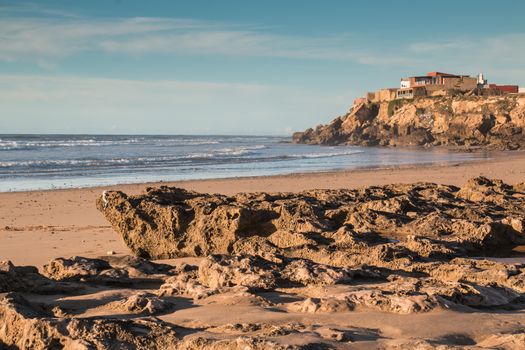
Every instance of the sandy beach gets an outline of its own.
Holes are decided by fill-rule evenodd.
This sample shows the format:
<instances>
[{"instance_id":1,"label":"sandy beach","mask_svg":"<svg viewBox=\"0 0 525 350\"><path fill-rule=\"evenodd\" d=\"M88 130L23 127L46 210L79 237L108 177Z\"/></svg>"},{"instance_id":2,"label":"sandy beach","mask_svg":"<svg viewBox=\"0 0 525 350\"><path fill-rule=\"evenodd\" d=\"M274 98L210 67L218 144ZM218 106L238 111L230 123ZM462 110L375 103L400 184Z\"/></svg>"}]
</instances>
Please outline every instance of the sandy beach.
<instances>
[{"instance_id":1,"label":"sandy beach","mask_svg":"<svg viewBox=\"0 0 525 350\"><path fill-rule=\"evenodd\" d=\"M336 285L323 287L309 286L302 289L279 289L275 291L252 294L234 288L224 293L202 299L198 297L165 297L163 303L169 302L167 311L160 312L155 322L165 321L183 334L190 334L186 349L201 349L204 345L193 339L198 336L205 336L209 342L219 339L241 346L237 337L248 334L259 338L263 347L245 347L250 349L279 348L276 344L314 344L319 341L328 342L338 349L376 349L380 344L388 349L420 348L431 349L430 344L444 346L448 349L465 348L477 344L476 349L504 344L503 349L518 349L522 338L518 331L525 326L523 311L481 310L474 313L466 309L447 310L447 307L426 312L409 313L384 311L369 309L320 313L294 309L295 292L318 297L336 295L341 289ZM121 190L129 194L140 194L147 186L168 185L202 192L232 195L239 192L272 192L351 188L395 183L432 182L461 186L471 177L482 176L501 179L510 184L522 183L525 178L525 158L523 152L514 152L491 160L459 164L419 166L385 169L374 169L264 177L208 180L153 184L135 184L106 187L8 193L0 193L0 260L11 260L16 266L33 265L40 268L51 260L60 257L80 256L93 258L115 253L111 258L116 259L132 253L94 205L97 197L105 190ZM137 290L127 285L120 286L116 285L104 286L96 282L77 296L59 295L47 296L26 294L29 300L55 306L53 312L57 318L65 315L115 317L122 313L148 311L132 311L142 299L136 299ZM161 261L183 271L185 263L199 264L203 258L181 258ZM156 300L159 289L149 286L140 288L139 297L147 301ZM272 305L285 305L289 308L276 310ZM138 271L128 266L126 272ZM421 339L434 339L431 344ZM195 293L190 286L186 293ZM269 339L277 343L263 343Z\"/></svg>"},{"instance_id":2,"label":"sandy beach","mask_svg":"<svg viewBox=\"0 0 525 350\"><path fill-rule=\"evenodd\" d=\"M500 179L509 184L513 184L525 181L525 153L521 152L501 153L496 159L471 162L461 164L455 163L443 165L409 166L396 168L374 169L320 173L308 173L278 176L237 178L174 182L170 183L134 184L90 188L0 193L0 258L21 265L34 265L39 266L56 257L79 255L89 257L104 255L110 250L120 254L130 253L127 248L95 207L95 200L104 190L119 190L129 194L138 194L149 186L174 186L205 193L217 193L231 195L240 192L295 192L310 189L326 189L353 188L394 183L430 182L460 186L472 177L481 176Z\"/></svg>"}]
</instances>

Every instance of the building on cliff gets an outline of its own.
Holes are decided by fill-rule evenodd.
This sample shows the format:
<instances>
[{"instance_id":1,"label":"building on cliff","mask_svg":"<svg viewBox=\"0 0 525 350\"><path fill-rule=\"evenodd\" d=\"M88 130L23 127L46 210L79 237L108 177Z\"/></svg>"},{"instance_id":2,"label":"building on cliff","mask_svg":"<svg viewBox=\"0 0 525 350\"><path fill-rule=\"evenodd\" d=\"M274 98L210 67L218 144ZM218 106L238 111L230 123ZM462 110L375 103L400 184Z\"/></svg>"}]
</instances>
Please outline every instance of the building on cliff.
<instances>
[{"instance_id":1,"label":"building on cliff","mask_svg":"<svg viewBox=\"0 0 525 350\"><path fill-rule=\"evenodd\" d=\"M421 76L414 76L401 79L399 88L387 88L372 92L368 92L366 97L357 98L354 102L354 105L367 101L374 102L387 102L398 99L410 99L421 96L441 96L453 93L454 94L461 93L459 94L474 93L497 94L518 93L520 88L516 85L506 85L488 84L482 73L475 77L464 75L459 75L434 71Z\"/></svg>"},{"instance_id":2,"label":"building on cliff","mask_svg":"<svg viewBox=\"0 0 525 350\"><path fill-rule=\"evenodd\" d=\"M418 96L437 95L442 95L451 90L465 92L470 91L478 87L478 78L465 75L458 75L440 72L430 72L423 76L415 76L401 79L400 86L396 93L396 99L407 98L413 98Z\"/></svg>"},{"instance_id":3,"label":"building on cliff","mask_svg":"<svg viewBox=\"0 0 525 350\"><path fill-rule=\"evenodd\" d=\"M493 84L489 84L485 87L490 90L494 90L498 91L502 93L518 93L519 91L519 86L517 85L501 85Z\"/></svg>"},{"instance_id":4,"label":"building on cliff","mask_svg":"<svg viewBox=\"0 0 525 350\"><path fill-rule=\"evenodd\" d=\"M441 89L454 88L466 89L467 90L477 87L478 82L478 78L471 77L467 75L457 75L439 72L430 72L423 76L415 76L407 78L402 78L401 81L400 88L412 88L418 86L432 87Z\"/></svg>"}]
</instances>

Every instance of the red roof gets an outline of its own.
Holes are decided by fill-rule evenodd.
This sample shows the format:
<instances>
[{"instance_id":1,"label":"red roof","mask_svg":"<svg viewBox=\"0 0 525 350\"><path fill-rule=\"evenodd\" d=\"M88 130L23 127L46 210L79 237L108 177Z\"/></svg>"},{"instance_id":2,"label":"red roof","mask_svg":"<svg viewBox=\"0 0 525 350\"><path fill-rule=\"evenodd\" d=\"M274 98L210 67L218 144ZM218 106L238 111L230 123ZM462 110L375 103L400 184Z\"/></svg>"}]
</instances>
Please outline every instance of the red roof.
<instances>
[{"instance_id":1,"label":"red roof","mask_svg":"<svg viewBox=\"0 0 525 350\"><path fill-rule=\"evenodd\" d=\"M427 73L427 76L433 77L440 76L457 77L459 77L459 76L452 74L440 72L434 71L436 72L431 72Z\"/></svg>"}]
</instances>

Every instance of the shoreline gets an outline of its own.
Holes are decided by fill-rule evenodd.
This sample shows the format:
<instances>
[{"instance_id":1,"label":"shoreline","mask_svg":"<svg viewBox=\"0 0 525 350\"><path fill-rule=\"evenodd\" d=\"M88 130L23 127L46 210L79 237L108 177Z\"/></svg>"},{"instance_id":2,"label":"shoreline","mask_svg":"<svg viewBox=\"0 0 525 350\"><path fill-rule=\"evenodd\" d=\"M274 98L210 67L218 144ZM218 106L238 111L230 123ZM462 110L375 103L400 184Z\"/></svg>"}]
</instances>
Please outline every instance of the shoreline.
<instances>
[{"instance_id":1,"label":"shoreline","mask_svg":"<svg viewBox=\"0 0 525 350\"><path fill-rule=\"evenodd\" d=\"M72 187L63 187L22 190L0 191L0 195L11 193L26 193L43 192L66 191L97 189L102 190L112 190L118 187L134 187L138 186L151 187L164 185L196 183L197 182L207 182L245 180L255 180L277 178L323 176L339 174L345 174L362 173L378 171L390 171L419 169L456 167L461 165L485 163L492 163L516 158L517 159L525 158L525 150L518 150L516 151L499 151L491 153L493 155L486 158L482 158L465 160L463 163L457 160L452 161L432 162L411 163L395 165L375 166L358 166L353 168L345 169L344 168L328 170L295 172L289 173L266 175L242 176L201 178L177 180L133 182L127 182L104 185L92 185Z\"/></svg>"},{"instance_id":2,"label":"shoreline","mask_svg":"<svg viewBox=\"0 0 525 350\"><path fill-rule=\"evenodd\" d=\"M341 172L452 164L458 162L472 162L500 156L510 151L499 151L480 148L460 149L456 147L440 146L429 148L415 146L409 147L383 147L379 146L344 148L326 152L334 147L299 145L300 149L293 149L291 158L295 161L304 155L305 162L296 164L277 163L266 166L264 161L260 167L257 160L246 166L238 166L246 162L229 162L227 166L213 170L216 164L212 162L206 165L192 164L195 168L179 167L168 162L165 168L161 166L157 172L155 167L145 171L140 165L125 168L111 165L103 172L96 164L94 170L73 167L67 172L59 169L46 175L46 167L41 174L39 168L13 171L10 176L1 181L0 193L27 192L50 190L97 188L127 185L168 183L238 178L250 178L282 176L301 174ZM270 149L272 145L245 146L244 144L223 150L229 151L240 149L242 152L260 147ZM260 155L265 160L282 157L282 150ZM309 160L310 155L321 159L320 163ZM188 150L190 156L197 155L196 150ZM76 156L70 155L71 163L77 161ZM215 152L204 149L205 155ZM119 161L121 156L117 153L113 155ZM25 176L26 173L39 176ZM47 162L45 154L43 164ZM60 160L57 164L68 161ZM176 160L181 155L177 153ZM9 167L6 174L10 174ZM86 171L83 176L81 171Z\"/></svg>"}]
</instances>

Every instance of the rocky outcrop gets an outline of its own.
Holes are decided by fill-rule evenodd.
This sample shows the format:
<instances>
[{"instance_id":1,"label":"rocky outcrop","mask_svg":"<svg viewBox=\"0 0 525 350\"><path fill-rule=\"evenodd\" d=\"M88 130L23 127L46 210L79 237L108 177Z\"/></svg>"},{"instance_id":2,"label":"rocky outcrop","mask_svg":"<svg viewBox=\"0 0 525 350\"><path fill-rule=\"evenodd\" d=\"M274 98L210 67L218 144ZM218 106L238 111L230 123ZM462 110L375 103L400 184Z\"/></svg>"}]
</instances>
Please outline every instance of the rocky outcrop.
<instances>
[{"instance_id":1,"label":"rocky outcrop","mask_svg":"<svg viewBox=\"0 0 525 350\"><path fill-rule=\"evenodd\" d=\"M140 292L125 299L116 301L112 303L108 304L108 307L117 311L126 313L130 313L140 315L152 315L160 313L165 311L171 307L170 303L166 301L154 294L146 292Z\"/></svg>"},{"instance_id":2,"label":"rocky outcrop","mask_svg":"<svg viewBox=\"0 0 525 350\"><path fill-rule=\"evenodd\" d=\"M43 274L51 280L67 282L89 282L95 284L120 285L126 285L142 283L150 283L155 280L159 281L159 274L170 274L171 267L167 265L153 263L138 257L123 257L125 258L109 257L106 260L80 257L60 258L54 259L42 267Z\"/></svg>"},{"instance_id":3,"label":"rocky outcrop","mask_svg":"<svg viewBox=\"0 0 525 350\"><path fill-rule=\"evenodd\" d=\"M411 100L396 100L388 102L375 103L369 102L356 105L345 115L338 117L328 124L293 134L293 141L297 143L333 145L348 145L415 146L451 146L463 148L480 147L507 150L519 149L525 147L525 95L505 95L488 97L466 96L422 97Z\"/></svg>"},{"instance_id":4,"label":"rocky outcrop","mask_svg":"<svg viewBox=\"0 0 525 350\"><path fill-rule=\"evenodd\" d=\"M179 301L173 303L173 296L187 294L191 289L182 288L169 294L163 284L160 288L150 281L150 292L142 291L145 286L141 281L136 284L127 283L124 289L107 289L103 293L115 292L106 300L88 303L87 308L94 308L89 317L81 314L86 306L81 306L64 299L67 295L75 300L90 292L96 295L101 291L98 276L101 272L113 269L118 265L121 270L128 271L134 267L148 266L149 276L161 277L168 285L172 284L175 278L199 285L199 277L209 264L203 263L200 268L186 265L164 269L168 265L149 263L133 257L125 256L94 259L76 257L69 259L58 259L46 264L44 270L56 280L49 280L39 274L36 268L18 267L9 262L2 262L4 274L0 274L4 293L0 294L0 349L55 349L76 350L101 349L185 349L189 350L212 349L308 349L317 341L296 345L291 345L266 339L307 332L306 327L299 324L260 324L208 326L204 333L202 326L194 329L179 327L162 321L155 316L170 312L179 307ZM218 288L201 287L210 291L206 297L219 293L230 296L237 305L243 296L258 297L247 292L240 284L251 284L242 279L233 283L223 284ZM255 270L258 263L244 263L245 268ZM342 339L351 335L344 330L335 335ZM19 283L3 283L13 282L12 275L18 272ZM324 330L322 335L310 332L322 341L326 335ZM44 289L41 281L47 281ZM131 289L138 291L128 295Z\"/></svg>"},{"instance_id":5,"label":"rocky outcrop","mask_svg":"<svg viewBox=\"0 0 525 350\"><path fill-rule=\"evenodd\" d=\"M476 177L461 188L427 183L373 187L356 190L315 190L298 193L242 194L231 196L201 194L171 187L150 188L142 195L128 196L121 192L107 192L97 201L97 206L135 254L144 258L159 259L216 254L240 254L257 255L273 261L280 255L293 258L304 258L317 262L346 267L367 263L372 265L392 267L392 263L423 261L441 258L483 254L488 251L511 249L515 246L525 244L524 217L525 194L521 185L512 187L497 180Z\"/></svg>"},{"instance_id":6,"label":"rocky outcrop","mask_svg":"<svg viewBox=\"0 0 525 350\"><path fill-rule=\"evenodd\" d=\"M21 267L15 266L9 261L0 261L0 293L11 292L28 292L41 293L41 294L72 290L71 286L59 284L41 275L36 267L30 266Z\"/></svg>"},{"instance_id":7,"label":"rocky outcrop","mask_svg":"<svg viewBox=\"0 0 525 350\"><path fill-rule=\"evenodd\" d=\"M197 266L183 264L156 275L166 282L160 286L149 286L150 291L143 291L144 285L128 285L94 307L95 311L83 316L81 307L70 302L92 292L94 296L101 291L96 279L83 279L85 272L78 269L78 276L68 273L69 282L55 281L55 289L29 289L32 293L9 292L0 295L0 345L9 349L204 349L307 349L315 348L342 349L350 343L376 340L375 347L392 348L392 340L384 339L378 330L365 328L327 327L317 320L312 324L271 322L210 325L203 326L198 322L194 328L182 327L161 321L158 316L180 309L182 297L194 297L194 307L200 304L223 305L254 305L262 309L299 315L372 311L402 314L423 313L438 309L468 308L469 313L504 306L508 316L510 307L525 306L524 294L525 264L504 264L484 260L463 258L432 263L420 263L413 273L366 266L349 270L315 263L309 260L284 258L281 262L272 262L256 256L235 256L209 256ZM524 332L517 331L512 333L491 334L481 338L478 348L519 348ZM82 257L85 263L100 264L103 260L112 268L109 258L91 260ZM266 297L280 294L294 298L270 301ZM419 339L416 342L431 345L435 342ZM411 347L412 341L405 340L401 345ZM125 270L131 266L121 264L121 268ZM124 261L134 261L131 257L125 257ZM76 287L65 290L63 286Z\"/></svg>"},{"instance_id":8,"label":"rocky outcrop","mask_svg":"<svg viewBox=\"0 0 525 350\"><path fill-rule=\"evenodd\" d=\"M199 266L199 281L207 286L216 288L220 287L241 285L256 290L272 290L280 287L317 285L330 285L351 282L353 275L378 277L373 272L362 270L354 270L328 266L303 259L283 259L281 263L275 263L264 259L258 256L240 256L212 255L203 260Z\"/></svg>"},{"instance_id":9,"label":"rocky outcrop","mask_svg":"<svg viewBox=\"0 0 525 350\"><path fill-rule=\"evenodd\" d=\"M354 190L315 190L298 193L246 193L230 196L201 194L168 187L149 189L142 195L128 196L120 192L106 192L97 202L98 207L135 253L148 258L205 257L197 269L190 269L171 278L161 288L161 295L187 295L199 299L221 294L236 288L236 293L278 290L284 288L304 288L300 293L305 299L288 307L297 312L337 312L365 308L398 313L424 312L453 305L472 307L497 307L520 304L524 301L525 265L505 264L466 257L509 253L514 247L525 244L524 216L525 194L523 185L510 186L500 181L480 177L470 180L462 188L426 183L372 187ZM327 294L311 293L306 290L319 286L348 285ZM373 284L360 284L361 280L375 280Z\"/></svg>"}]
</instances>

